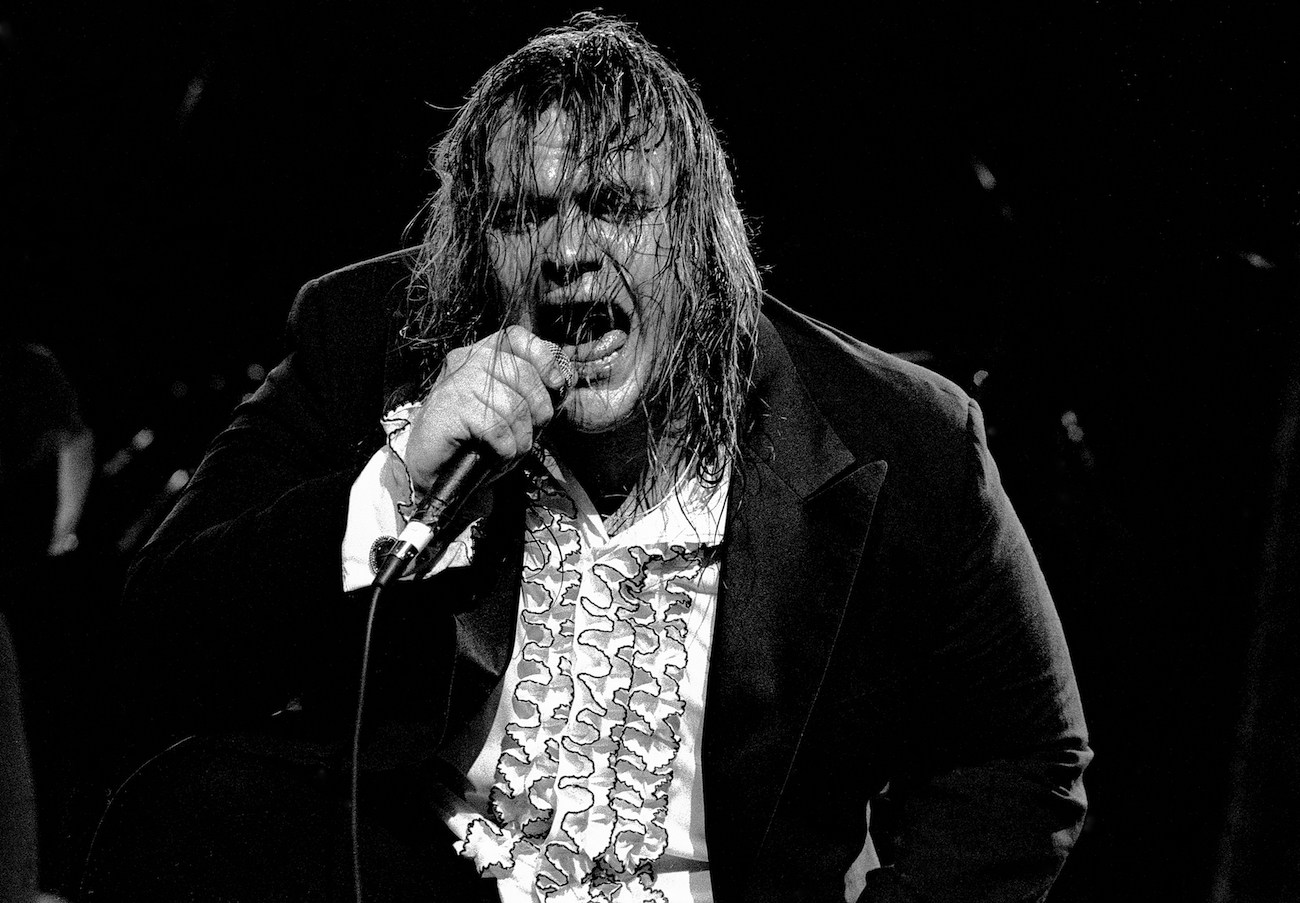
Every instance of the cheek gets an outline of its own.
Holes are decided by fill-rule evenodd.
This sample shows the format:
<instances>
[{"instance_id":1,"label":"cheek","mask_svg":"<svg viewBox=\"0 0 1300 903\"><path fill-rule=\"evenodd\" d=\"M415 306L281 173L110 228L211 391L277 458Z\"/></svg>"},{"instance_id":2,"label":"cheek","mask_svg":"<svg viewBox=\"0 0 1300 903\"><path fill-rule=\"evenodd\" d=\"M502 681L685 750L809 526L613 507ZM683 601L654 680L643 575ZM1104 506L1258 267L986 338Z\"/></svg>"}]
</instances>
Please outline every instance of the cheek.
<instances>
[{"instance_id":1,"label":"cheek","mask_svg":"<svg viewBox=\"0 0 1300 903\"><path fill-rule=\"evenodd\" d=\"M513 236L490 235L487 244L488 258L499 286L503 292L509 293L521 288L526 284L533 265L534 255L530 251L530 243L524 238Z\"/></svg>"},{"instance_id":2,"label":"cheek","mask_svg":"<svg viewBox=\"0 0 1300 903\"><path fill-rule=\"evenodd\" d=\"M656 295L665 288L667 283L660 285L669 275L671 267L671 249L665 228L650 225L633 230L621 230L609 240L611 255L622 262L628 274L637 284L644 294Z\"/></svg>"}]
</instances>

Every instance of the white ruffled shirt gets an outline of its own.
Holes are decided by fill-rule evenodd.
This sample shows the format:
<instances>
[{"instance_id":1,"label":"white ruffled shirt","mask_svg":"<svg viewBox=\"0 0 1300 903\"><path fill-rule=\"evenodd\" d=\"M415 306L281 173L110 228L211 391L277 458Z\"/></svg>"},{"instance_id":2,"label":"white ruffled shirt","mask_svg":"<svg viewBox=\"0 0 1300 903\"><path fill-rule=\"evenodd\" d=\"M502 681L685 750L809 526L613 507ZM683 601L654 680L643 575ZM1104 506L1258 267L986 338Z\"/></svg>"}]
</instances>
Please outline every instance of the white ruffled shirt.
<instances>
[{"instance_id":1,"label":"white ruffled shirt","mask_svg":"<svg viewBox=\"0 0 1300 903\"><path fill-rule=\"evenodd\" d=\"M471 789L463 798L448 793L442 803L448 825L460 840L457 851L474 861L483 875L496 878L502 903L659 900L668 903L708 903L712 900L704 835L700 746L729 479L709 488L692 478L612 538L585 492L564 465L543 451L522 464L530 478L523 568L514 649L497 695L442 755L463 772ZM412 405L384 418L390 444L377 452L353 486L343 558L345 588L354 589L372 582L370 549L377 536L397 536L412 495L402 459ZM467 564L473 556L472 528L468 528L431 570Z\"/></svg>"}]
</instances>

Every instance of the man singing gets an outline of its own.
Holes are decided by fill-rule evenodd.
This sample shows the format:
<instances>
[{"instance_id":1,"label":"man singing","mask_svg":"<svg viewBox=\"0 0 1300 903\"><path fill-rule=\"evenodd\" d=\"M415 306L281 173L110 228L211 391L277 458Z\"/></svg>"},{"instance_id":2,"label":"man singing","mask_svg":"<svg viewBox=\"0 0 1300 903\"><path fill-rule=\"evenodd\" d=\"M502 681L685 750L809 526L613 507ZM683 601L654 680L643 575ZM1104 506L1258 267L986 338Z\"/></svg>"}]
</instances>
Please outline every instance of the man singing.
<instances>
[{"instance_id":1,"label":"man singing","mask_svg":"<svg viewBox=\"0 0 1300 903\"><path fill-rule=\"evenodd\" d=\"M104 898L350 899L353 893L347 774L369 592L377 566L431 486L471 448L494 468L435 546L379 597L364 695L358 796L360 891L365 899L556 901L1041 900L1077 835L1086 807L1080 775L1091 756L1067 650L1047 588L987 451L979 408L953 384L803 317L763 293L720 142L688 82L627 23L587 13L537 37L482 76L434 153L440 181L420 247L332 273L304 287L290 317L291 352L215 442L180 501L136 563L126 592L149 726L156 734L201 733L144 771L109 813L118 838L100 851ZM868 834L869 804L887 791L891 823L879 857Z\"/></svg>"}]
</instances>

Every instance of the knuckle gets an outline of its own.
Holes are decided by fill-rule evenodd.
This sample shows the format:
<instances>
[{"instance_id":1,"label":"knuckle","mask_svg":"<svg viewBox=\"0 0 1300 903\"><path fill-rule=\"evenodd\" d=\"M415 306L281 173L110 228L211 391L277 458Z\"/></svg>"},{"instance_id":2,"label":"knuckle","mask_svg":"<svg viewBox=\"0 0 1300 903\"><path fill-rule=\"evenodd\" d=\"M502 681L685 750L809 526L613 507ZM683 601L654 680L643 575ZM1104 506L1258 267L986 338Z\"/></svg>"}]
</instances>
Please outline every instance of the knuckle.
<instances>
[{"instance_id":1,"label":"knuckle","mask_svg":"<svg viewBox=\"0 0 1300 903\"><path fill-rule=\"evenodd\" d=\"M511 452L515 443L515 431L510 425L503 421L498 420L486 428L481 435L481 440L486 442L496 451L504 456Z\"/></svg>"}]
</instances>

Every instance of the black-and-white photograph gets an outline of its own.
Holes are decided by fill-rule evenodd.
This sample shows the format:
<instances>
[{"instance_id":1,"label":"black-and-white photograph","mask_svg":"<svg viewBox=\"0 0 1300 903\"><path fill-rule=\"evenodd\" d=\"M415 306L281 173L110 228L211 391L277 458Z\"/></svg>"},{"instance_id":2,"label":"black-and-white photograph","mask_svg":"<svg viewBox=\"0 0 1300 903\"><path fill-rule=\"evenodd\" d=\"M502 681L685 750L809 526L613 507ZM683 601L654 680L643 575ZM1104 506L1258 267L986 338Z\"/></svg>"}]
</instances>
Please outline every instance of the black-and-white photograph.
<instances>
[{"instance_id":1,"label":"black-and-white photograph","mask_svg":"<svg viewBox=\"0 0 1300 903\"><path fill-rule=\"evenodd\" d=\"M764 4L198 0L164 5L25 0L0 7L0 521L7 564L0 599L0 903L382 903L940 903L944 901L1282 903L1300 896L1300 57L1284 2L797 6Z\"/></svg>"}]
</instances>

